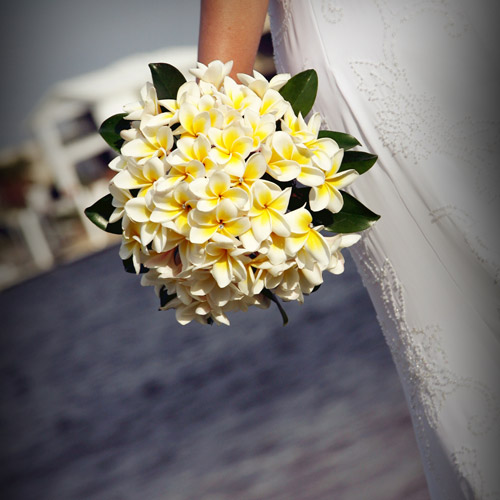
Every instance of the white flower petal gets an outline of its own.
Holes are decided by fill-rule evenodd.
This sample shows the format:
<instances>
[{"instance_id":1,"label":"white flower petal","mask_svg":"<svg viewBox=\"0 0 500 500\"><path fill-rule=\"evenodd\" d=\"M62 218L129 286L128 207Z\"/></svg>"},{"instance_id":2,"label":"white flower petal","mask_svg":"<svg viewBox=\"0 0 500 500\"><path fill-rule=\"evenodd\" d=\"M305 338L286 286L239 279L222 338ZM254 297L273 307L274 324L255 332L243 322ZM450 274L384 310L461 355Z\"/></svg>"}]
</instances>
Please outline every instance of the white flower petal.
<instances>
[{"instance_id":1,"label":"white flower petal","mask_svg":"<svg viewBox=\"0 0 500 500\"><path fill-rule=\"evenodd\" d=\"M323 185L316 187L317 186L312 187L309 193L309 201L311 209L316 212L325 209L328 205L330 201L330 193L328 187Z\"/></svg>"},{"instance_id":2,"label":"white flower petal","mask_svg":"<svg viewBox=\"0 0 500 500\"><path fill-rule=\"evenodd\" d=\"M155 153L157 149L144 139L138 138L124 144L121 150L122 154L126 156L137 158L143 158L151 155Z\"/></svg>"},{"instance_id":3,"label":"white flower petal","mask_svg":"<svg viewBox=\"0 0 500 500\"><path fill-rule=\"evenodd\" d=\"M113 183L117 188L122 189L134 189L143 187L148 185L148 181L143 178L142 179L134 176L127 170L123 170L113 177Z\"/></svg>"},{"instance_id":4,"label":"white flower petal","mask_svg":"<svg viewBox=\"0 0 500 500\"><path fill-rule=\"evenodd\" d=\"M256 240L263 241L268 238L271 233L273 228L271 216L267 210L263 210L259 216L250 219L252 230Z\"/></svg>"},{"instance_id":5,"label":"white flower petal","mask_svg":"<svg viewBox=\"0 0 500 500\"><path fill-rule=\"evenodd\" d=\"M303 165L299 174L297 177L297 180L306 186L319 186L325 182L325 176L324 172L320 169L312 166Z\"/></svg>"},{"instance_id":6,"label":"white flower petal","mask_svg":"<svg viewBox=\"0 0 500 500\"><path fill-rule=\"evenodd\" d=\"M217 262L212 266L211 272L219 287L222 288L227 287L232 280L232 271L229 264L228 260L221 260Z\"/></svg>"},{"instance_id":7,"label":"white flower petal","mask_svg":"<svg viewBox=\"0 0 500 500\"><path fill-rule=\"evenodd\" d=\"M333 213L337 213L342 209L343 205L343 199L342 195L337 189L333 188L330 185L330 196L328 204L328 209Z\"/></svg>"},{"instance_id":8,"label":"white flower petal","mask_svg":"<svg viewBox=\"0 0 500 500\"><path fill-rule=\"evenodd\" d=\"M125 203L125 211L128 217L133 221L140 223L144 223L149 221L151 212L146 205L146 202L144 198L134 198Z\"/></svg>"}]
</instances>

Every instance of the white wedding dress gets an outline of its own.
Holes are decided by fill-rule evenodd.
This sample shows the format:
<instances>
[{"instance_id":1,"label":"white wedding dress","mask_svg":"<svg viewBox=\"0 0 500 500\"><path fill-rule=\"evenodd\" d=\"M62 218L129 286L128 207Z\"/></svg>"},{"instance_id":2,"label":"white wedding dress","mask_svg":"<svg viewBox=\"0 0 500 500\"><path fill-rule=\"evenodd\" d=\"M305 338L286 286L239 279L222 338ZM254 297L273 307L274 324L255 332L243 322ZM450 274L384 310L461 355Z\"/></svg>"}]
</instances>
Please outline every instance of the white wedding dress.
<instances>
[{"instance_id":1,"label":"white wedding dress","mask_svg":"<svg viewBox=\"0 0 500 500\"><path fill-rule=\"evenodd\" d=\"M494 170L500 159L497 93L500 86L495 32L497 17L482 0L271 0L270 13L277 71L294 74L312 67L319 73L319 90L314 109L323 115L326 129L350 132L362 142L364 149L380 156L376 165L354 183L351 192L382 217L352 250L373 302L405 391L432 499L500 499L500 400L498 389L500 378L500 305L498 283L500 276L498 235L499 195L499 176Z\"/></svg>"}]
</instances>

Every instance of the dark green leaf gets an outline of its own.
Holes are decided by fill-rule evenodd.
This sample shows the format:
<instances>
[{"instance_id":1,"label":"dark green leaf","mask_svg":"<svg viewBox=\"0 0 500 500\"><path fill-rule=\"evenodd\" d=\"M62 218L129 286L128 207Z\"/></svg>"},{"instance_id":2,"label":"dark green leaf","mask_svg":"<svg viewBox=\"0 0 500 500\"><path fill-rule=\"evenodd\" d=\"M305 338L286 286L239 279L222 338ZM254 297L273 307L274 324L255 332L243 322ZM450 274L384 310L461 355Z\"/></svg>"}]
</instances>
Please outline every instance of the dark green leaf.
<instances>
[{"instance_id":1,"label":"dark green leaf","mask_svg":"<svg viewBox=\"0 0 500 500\"><path fill-rule=\"evenodd\" d=\"M122 261L123 265L126 272L134 274L137 274L134 266L132 256L128 258L123 260ZM144 273L148 272L148 268L147 268L141 264L139 273L141 274Z\"/></svg>"},{"instance_id":2,"label":"dark green leaf","mask_svg":"<svg viewBox=\"0 0 500 500\"><path fill-rule=\"evenodd\" d=\"M325 130L321 130L318 135L318 138L324 138L326 137L331 138L336 141L339 147L345 149L343 150L348 150L356 146L360 145L359 141L354 137L346 133Z\"/></svg>"},{"instance_id":3,"label":"dark green leaf","mask_svg":"<svg viewBox=\"0 0 500 500\"><path fill-rule=\"evenodd\" d=\"M159 293L160 301L160 306L163 307L165 306L178 295L174 294L168 294L167 288L166 287L162 287Z\"/></svg>"},{"instance_id":4,"label":"dark green leaf","mask_svg":"<svg viewBox=\"0 0 500 500\"><path fill-rule=\"evenodd\" d=\"M342 210L338 213L334 214L333 219L333 223L325 228L329 231L336 233L349 233L358 232L367 229L376 221L380 218L380 216L371 211L354 197L345 192L342 192L344 203Z\"/></svg>"},{"instance_id":5,"label":"dark green leaf","mask_svg":"<svg viewBox=\"0 0 500 500\"><path fill-rule=\"evenodd\" d=\"M279 311L282 317L283 323L283 327L284 325L285 327L288 322L288 317L283 307L276 296L272 291L267 289L263 289L262 294L267 297L273 302L277 305Z\"/></svg>"},{"instance_id":6,"label":"dark green leaf","mask_svg":"<svg viewBox=\"0 0 500 500\"><path fill-rule=\"evenodd\" d=\"M354 151L349 151L344 154L342 163L339 169L341 171L352 169L356 170L360 174L362 174L369 170L376 162L378 158L378 156L370 153Z\"/></svg>"},{"instance_id":7,"label":"dark green leaf","mask_svg":"<svg viewBox=\"0 0 500 500\"><path fill-rule=\"evenodd\" d=\"M333 223L334 219L334 214L330 211L327 209L325 209L318 212L310 211L311 214L313 218L313 223L315 226L318 225L328 226Z\"/></svg>"},{"instance_id":8,"label":"dark green leaf","mask_svg":"<svg viewBox=\"0 0 500 500\"><path fill-rule=\"evenodd\" d=\"M113 198L111 194L108 194L89 207L85 209L84 214L98 227L107 232L115 234L122 234L121 221L109 224L109 218L116 208L112 204Z\"/></svg>"},{"instance_id":9,"label":"dark green leaf","mask_svg":"<svg viewBox=\"0 0 500 500\"><path fill-rule=\"evenodd\" d=\"M130 121L123 119L127 115L124 113L120 114L117 114L110 117L103 122L99 129L99 133L103 138L113 149L119 153L124 141L120 136L120 132L130 128Z\"/></svg>"},{"instance_id":10,"label":"dark green leaf","mask_svg":"<svg viewBox=\"0 0 500 500\"><path fill-rule=\"evenodd\" d=\"M108 232L114 234L121 235L123 231L122 230L122 223L121 219L112 223L108 223L106 227L106 232Z\"/></svg>"},{"instance_id":11,"label":"dark green leaf","mask_svg":"<svg viewBox=\"0 0 500 500\"><path fill-rule=\"evenodd\" d=\"M155 87L158 99L176 99L178 90L181 85L186 82L186 81L183 75L178 69L171 65L166 63L151 63L149 66L152 76L154 87Z\"/></svg>"},{"instance_id":12,"label":"dark green leaf","mask_svg":"<svg viewBox=\"0 0 500 500\"><path fill-rule=\"evenodd\" d=\"M310 69L297 74L290 79L279 91L285 100L287 100L291 105L296 115L300 112L305 117L311 109L314 103L317 94L318 80L317 74L314 70Z\"/></svg>"}]
</instances>

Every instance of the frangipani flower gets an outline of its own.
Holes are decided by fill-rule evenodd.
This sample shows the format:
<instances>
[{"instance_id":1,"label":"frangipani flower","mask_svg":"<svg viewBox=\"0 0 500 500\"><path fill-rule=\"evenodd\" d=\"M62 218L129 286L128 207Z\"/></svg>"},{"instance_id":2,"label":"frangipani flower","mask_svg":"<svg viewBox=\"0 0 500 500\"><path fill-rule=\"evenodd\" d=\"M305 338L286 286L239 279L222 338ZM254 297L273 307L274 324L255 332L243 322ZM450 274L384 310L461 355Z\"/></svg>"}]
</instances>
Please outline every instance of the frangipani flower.
<instances>
[{"instance_id":1,"label":"frangipani flower","mask_svg":"<svg viewBox=\"0 0 500 500\"><path fill-rule=\"evenodd\" d=\"M152 207L150 201L148 204L148 197L144 196L142 197L133 198L125 204L124 209L128 219L129 220L137 224L138 224L139 229L140 240L144 248L151 243L152 243L156 236L160 227L157 223L151 220ZM154 243L156 251L161 251L162 249L161 241L157 240Z\"/></svg>"},{"instance_id":2,"label":"frangipani flower","mask_svg":"<svg viewBox=\"0 0 500 500\"><path fill-rule=\"evenodd\" d=\"M160 255L163 255L163 252L167 252L178 247L185 239L185 236L174 229L170 227L160 226L154 238L151 246L153 251Z\"/></svg>"},{"instance_id":3,"label":"frangipani flower","mask_svg":"<svg viewBox=\"0 0 500 500\"><path fill-rule=\"evenodd\" d=\"M319 232L322 228L321 226L313 227L311 214L304 208L300 208L286 214L285 216L291 230L291 234L286 240L285 246L287 253L291 256L295 256L303 248L319 263L324 267L328 266L331 256L329 247L324 238Z\"/></svg>"},{"instance_id":4,"label":"frangipani flower","mask_svg":"<svg viewBox=\"0 0 500 500\"><path fill-rule=\"evenodd\" d=\"M205 261L205 247L191 242L191 241L187 238L180 242L177 248L179 258L182 266L186 269L192 266L198 267L203 265ZM190 229L188 226L188 231Z\"/></svg>"},{"instance_id":5,"label":"frangipani flower","mask_svg":"<svg viewBox=\"0 0 500 500\"><path fill-rule=\"evenodd\" d=\"M145 115L156 115L162 112L157 97L156 88L151 83L147 82L140 91L141 100L122 106L127 115L124 119L131 120L140 120Z\"/></svg>"},{"instance_id":6,"label":"frangipani flower","mask_svg":"<svg viewBox=\"0 0 500 500\"><path fill-rule=\"evenodd\" d=\"M179 183L176 187L166 192L158 191L153 195L153 203L154 207L149 216L151 221L155 223L165 225L168 227L172 225L180 233L187 236L190 230L190 226L188 222L188 216L190 212L196 205L196 199L187 183Z\"/></svg>"},{"instance_id":7,"label":"frangipani flower","mask_svg":"<svg viewBox=\"0 0 500 500\"><path fill-rule=\"evenodd\" d=\"M248 213L250 220L252 233L257 241L262 241L269 237L272 232L280 236L290 236L290 229L284 214L287 208L291 192L291 188L286 188L283 192L277 185L258 180L254 183L252 187L253 204Z\"/></svg>"},{"instance_id":8,"label":"frangipani flower","mask_svg":"<svg viewBox=\"0 0 500 500\"><path fill-rule=\"evenodd\" d=\"M284 182L296 179L305 186L314 186L321 185L324 181L324 172L319 168L313 165L311 158L300 153L290 136L282 131L278 131L273 135L271 143L271 155L268 154L268 170L270 174L278 180Z\"/></svg>"},{"instance_id":9,"label":"frangipani flower","mask_svg":"<svg viewBox=\"0 0 500 500\"><path fill-rule=\"evenodd\" d=\"M299 152L312 160L313 164L327 172L331 167L331 158L339 149L338 144L331 138L318 138L321 124L321 117L319 113L314 113L307 124L300 112L297 117L290 107L285 114L281 124L282 130L286 132L296 145Z\"/></svg>"},{"instance_id":10,"label":"frangipani flower","mask_svg":"<svg viewBox=\"0 0 500 500\"><path fill-rule=\"evenodd\" d=\"M247 109L259 110L261 106L261 99L253 92L249 90L246 86L237 84L231 77L225 77L224 82L224 92L220 94L223 104L241 113L242 112Z\"/></svg>"},{"instance_id":11,"label":"frangipani flower","mask_svg":"<svg viewBox=\"0 0 500 500\"><path fill-rule=\"evenodd\" d=\"M310 204L312 211L319 211L327 208L333 213L337 213L342 209L343 203L343 199L339 189L347 186L353 182L359 175L357 171L352 169L346 170L339 173L338 170L342 161L344 151L341 149L333 156L331 168L325 175L325 179L323 184L312 187L309 197Z\"/></svg>"},{"instance_id":12,"label":"frangipani flower","mask_svg":"<svg viewBox=\"0 0 500 500\"><path fill-rule=\"evenodd\" d=\"M347 248L353 245L359 241L361 237L359 234L337 234L337 235L325 238L326 241L330 248L331 254L331 258L327 268L328 271L334 274L341 274L344 270L344 258L341 252L342 248Z\"/></svg>"},{"instance_id":13,"label":"frangipani flower","mask_svg":"<svg viewBox=\"0 0 500 500\"><path fill-rule=\"evenodd\" d=\"M304 301L303 292L300 285L300 273L298 267L295 265L290 265L279 275L275 277L280 283L273 289L277 296L286 301L290 301L294 300L303 303Z\"/></svg>"},{"instance_id":14,"label":"frangipani flower","mask_svg":"<svg viewBox=\"0 0 500 500\"><path fill-rule=\"evenodd\" d=\"M150 286L167 285L167 288L170 288L173 282L182 271L182 267L177 257L175 249L168 249L170 250L159 253L152 253L144 259L144 266L150 270L147 273L143 275L141 282L142 286Z\"/></svg>"},{"instance_id":15,"label":"frangipani flower","mask_svg":"<svg viewBox=\"0 0 500 500\"><path fill-rule=\"evenodd\" d=\"M212 120L213 116L207 111L200 112L196 106L187 103L179 109L179 121L182 128L176 132L178 133L182 133L189 136L196 137L201 134L206 135L212 126Z\"/></svg>"},{"instance_id":16,"label":"frangipani flower","mask_svg":"<svg viewBox=\"0 0 500 500\"><path fill-rule=\"evenodd\" d=\"M299 272L300 288L303 293L308 294L312 292L316 286L320 286L323 282L322 269L318 263L314 263L314 265L310 267L299 267Z\"/></svg>"},{"instance_id":17,"label":"frangipani flower","mask_svg":"<svg viewBox=\"0 0 500 500\"><path fill-rule=\"evenodd\" d=\"M268 89L262 98L261 107L260 105L259 111L261 115L272 114L275 118L277 120L281 118L289 107L289 105L284 99L278 91L272 89Z\"/></svg>"},{"instance_id":18,"label":"frangipani flower","mask_svg":"<svg viewBox=\"0 0 500 500\"><path fill-rule=\"evenodd\" d=\"M214 238L214 241L209 242L206 247L206 265L211 265L210 272L220 288L224 288L234 281L238 282L246 280L246 272L245 261L250 261L249 257L243 257L245 250L240 248L235 248L234 243L225 239L218 238Z\"/></svg>"},{"instance_id":19,"label":"frangipani flower","mask_svg":"<svg viewBox=\"0 0 500 500\"><path fill-rule=\"evenodd\" d=\"M141 165L145 164L148 160L154 157L162 157L167 155L170 151L173 145L173 136L171 128L168 126L150 127L146 126L141 129L142 135L135 139L123 145L121 152L124 156L134 158L137 163Z\"/></svg>"},{"instance_id":20,"label":"frangipani flower","mask_svg":"<svg viewBox=\"0 0 500 500\"><path fill-rule=\"evenodd\" d=\"M109 222L112 223L116 222L121 219L124 215L124 207L127 202L133 198L130 192L126 189L120 189L115 186L112 181L109 185L109 190L111 195L113 196L112 205L115 209L111 215L110 214Z\"/></svg>"},{"instance_id":21,"label":"frangipani flower","mask_svg":"<svg viewBox=\"0 0 500 500\"><path fill-rule=\"evenodd\" d=\"M215 209L209 212L205 212L198 210L192 210L189 214L188 221L191 228L189 238L192 243L203 244L213 237L217 232L233 240L249 229L250 225L248 218L239 216L237 207L229 200L222 200Z\"/></svg>"},{"instance_id":22,"label":"frangipani flower","mask_svg":"<svg viewBox=\"0 0 500 500\"><path fill-rule=\"evenodd\" d=\"M320 129L321 121L321 117L319 113L314 113L309 120L309 123L306 123L300 112L297 117L290 106L285 113L281 123L281 129L289 135L297 144L305 144L317 138Z\"/></svg>"},{"instance_id":23,"label":"frangipani flower","mask_svg":"<svg viewBox=\"0 0 500 500\"><path fill-rule=\"evenodd\" d=\"M140 225L137 224L129 220L124 229L123 236L119 252L119 255L122 260L126 260L132 257L132 261L135 271L139 274L141 266L141 258L143 254L143 247L140 235Z\"/></svg>"},{"instance_id":24,"label":"frangipani flower","mask_svg":"<svg viewBox=\"0 0 500 500\"><path fill-rule=\"evenodd\" d=\"M244 265L246 270L245 278L237 283L238 288L244 297L250 297L261 293L264 287L263 280L259 280L256 278L256 274L261 271L255 270L253 264L253 260L248 259Z\"/></svg>"},{"instance_id":25,"label":"frangipani flower","mask_svg":"<svg viewBox=\"0 0 500 500\"><path fill-rule=\"evenodd\" d=\"M265 240L259 250L261 254L265 255L268 260L270 264L274 266L283 264L287 261L287 256L285 248L286 244L286 237L280 236L272 232L270 236L267 240Z\"/></svg>"},{"instance_id":26,"label":"frangipani flower","mask_svg":"<svg viewBox=\"0 0 500 500\"><path fill-rule=\"evenodd\" d=\"M128 163L127 159L120 155L120 156L115 157L108 165L108 167L112 170L116 172L120 172L121 170L125 169Z\"/></svg>"},{"instance_id":27,"label":"frangipani flower","mask_svg":"<svg viewBox=\"0 0 500 500\"><path fill-rule=\"evenodd\" d=\"M194 160L204 163L212 147L208 138L202 134L198 134L197 138L191 137L185 137L178 140L176 146L177 146L175 150L171 152L167 158L168 163L173 166L180 165L184 165Z\"/></svg>"},{"instance_id":28,"label":"frangipani flower","mask_svg":"<svg viewBox=\"0 0 500 500\"><path fill-rule=\"evenodd\" d=\"M231 184L236 187L240 187L246 191L250 198L251 194L250 190L253 184L264 176L267 166L264 156L260 153L254 153L247 159L245 163L235 163L225 167L225 171L230 174L231 180Z\"/></svg>"},{"instance_id":29,"label":"frangipani flower","mask_svg":"<svg viewBox=\"0 0 500 500\"><path fill-rule=\"evenodd\" d=\"M205 174L205 167L199 160L192 160L186 164L179 164L172 167L169 172L158 184L158 189L162 191L167 191L182 182L190 183L194 180L204 176Z\"/></svg>"},{"instance_id":30,"label":"frangipani flower","mask_svg":"<svg viewBox=\"0 0 500 500\"><path fill-rule=\"evenodd\" d=\"M248 205L249 199L248 195L243 189L236 187L231 187L231 181L230 176L226 173L221 171L213 173L210 178L199 178L193 181L190 186L191 191L198 197L197 209L201 211L210 211L217 207L223 200L227 200L234 204L239 210L243 210Z\"/></svg>"},{"instance_id":31,"label":"frangipani flower","mask_svg":"<svg viewBox=\"0 0 500 500\"><path fill-rule=\"evenodd\" d=\"M232 61L223 64L221 61L213 61L207 65L197 62L198 67L190 70L191 74L200 79L200 86L205 90L202 84L204 82L212 84L217 90L219 90L226 76L230 74L233 65Z\"/></svg>"},{"instance_id":32,"label":"frangipani flower","mask_svg":"<svg viewBox=\"0 0 500 500\"><path fill-rule=\"evenodd\" d=\"M268 89L272 89L278 91L287 83L290 78L291 74L280 74L276 75L269 81L261 74L255 70L253 72L253 77L249 75L238 73L238 79L261 98L262 98Z\"/></svg>"},{"instance_id":33,"label":"frangipani flower","mask_svg":"<svg viewBox=\"0 0 500 500\"><path fill-rule=\"evenodd\" d=\"M276 128L276 118L271 114L260 114L253 110L250 109L246 110L243 122L246 127L247 132L253 139L253 149L257 149L267 138L275 132Z\"/></svg>"},{"instance_id":34,"label":"frangipani flower","mask_svg":"<svg viewBox=\"0 0 500 500\"><path fill-rule=\"evenodd\" d=\"M191 321L196 320L202 324L206 324L206 317L210 314L210 309L206 310L200 306L200 302L193 300L188 304L184 304L178 297L167 303L162 309L166 310L174 308L177 322L182 325L189 324Z\"/></svg>"},{"instance_id":35,"label":"frangipani flower","mask_svg":"<svg viewBox=\"0 0 500 500\"><path fill-rule=\"evenodd\" d=\"M249 154L253 148L253 138L247 135L245 129L240 124L232 124L222 130L214 128L210 129L208 133L210 140L215 147L211 149L209 156L215 162L230 168L239 165Z\"/></svg>"},{"instance_id":36,"label":"frangipani flower","mask_svg":"<svg viewBox=\"0 0 500 500\"><path fill-rule=\"evenodd\" d=\"M257 275L259 279L263 281L265 288L271 290L282 299L287 300L296 300L303 301L302 293L300 289L299 276L297 265L294 261L290 260L280 265L273 265L268 261L262 260L256 264L260 272Z\"/></svg>"},{"instance_id":37,"label":"frangipani flower","mask_svg":"<svg viewBox=\"0 0 500 500\"><path fill-rule=\"evenodd\" d=\"M169 168L165 161L157 157L152 157L141 166L131 160L127 163L127 167L119 172L113 179L112 183L119 189L125 190L139 189L139 196L144 196L149 191L156 181L164 177Z\"/></svg>"}]
</instances>

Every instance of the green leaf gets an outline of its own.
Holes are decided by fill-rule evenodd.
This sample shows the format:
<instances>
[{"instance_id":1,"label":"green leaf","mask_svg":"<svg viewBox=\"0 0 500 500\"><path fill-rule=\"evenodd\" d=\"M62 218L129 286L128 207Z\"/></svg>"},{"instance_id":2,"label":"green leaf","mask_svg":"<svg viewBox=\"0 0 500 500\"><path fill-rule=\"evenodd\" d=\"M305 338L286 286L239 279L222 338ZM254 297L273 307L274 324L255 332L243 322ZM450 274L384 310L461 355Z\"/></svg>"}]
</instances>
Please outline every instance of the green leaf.
<instances>
[{"instance_id":1,"label":"green leaf","mask_svg":"<svg viewBox=\"0 0 500 500\"><path fill-rule=\"evenodd\" d=\"M101 229L107 232L115 234L122 234L121 220L110 224L109 219L115 208L112 204L113 198L111 194L108 194L86 209L84 212L91 222Z\"/></svg>"},{"instance_id":2,"label":"green leaf","mask_svg":"<svg viewBox=\"0 0 500 500\"><path fill-rule=\"evenodd\" d=\"M117 114L110 117L103 122L99 129L99 133L108 144L113 149L119 153L124 141L120 135L120 132L130 128L130 121L123 119L128 114L123 113L121 114Z\"/></svg>"},{"instance_id":3,"label":"green leaf","mask_svg":"<svg viewBox=\"0 0 500 500\"><path fill-rule=\"evenodd\" d=\"M317 94L318 80L317 74L314 70L310 69L297 74L291 78L279 91L283 98L290 103L296 115L300 113L305 117L311 109L314 103Z\"/></svg>"},{"instance_id":4,"label":"green leaf","mask_svg":"<svg viewBox=\"0 0 500 500\"><path fill-rule=\"evenodd\" d=\"M349 233L358 232L367 229L376 221L380 218L380 216L371 211L354 197L345 192L341 191L344 200L344 204L342 210L333 216L333 223L326 228L326 230L336 233Z\"/></svg>"},{"instance_id":5,"label":"green leaf","mask_svg":"<svg viewBox=\"0 0 500 500\"><path fill-rule=\"evenodd\" d=\"M331 138L336 141L340 148L343 148L344 150L348 150L356 146L361 145L357 139L351 135L346 133L324 130L320 130L319 135L318 133L318 138L324 138L326 137Z\"/></svg>"},{"instance_id":6,"label":"green leaf","mask_svg":"<svg viewBox=\"0 0 500 500\"><path fill-rule=\"evenodd\" d=\"M181 85L187 81L180 71L172 65L165 63L151 63L149 66L152 76L154 87L155 87L158 99L176 99L178 90Z\"/></svg>"},{"instance_id":7,"label":"green leaf","mask_svg":"<svg viewBox=\"0 0 500 500\"><path fill-rule=\"evenodd\" d=\"M267 297L273 302L277 305L279 311L282 317L283 323L283 327L284 325L285 327L288 322L288 317L283 307L276 296L271 290L267 289L263 289L262 294Z\"/></svg>"},{"instance_id":8,"label":"green leaf","mask_svg":"<svg viewBox=\"0 0 500 500\"><path fill-rule=\"evenodd\" d=\"M313 225L319 225L328 226L334 222L334 214L330 210L326 209L316 212L310 210L310 207L307 207L309 210L313 218Z\"/></svg>"},{"instance_id":9,"label":"green leaf","mask_svg":"<svg viewBox=\"0 0 500 500\"><path fill-rule=\"evenodd\" d=\"M128 258L123 260L122 259L122 263L126 272L133 274L137 274L133 263L133 259L132 256ZM141 263L139 273L142 274L148 272L149 269L144 266Z\"/></svg>"},{"instance_id":10,"label":"green leaf","mask_svg":"<svg viewBox=\"0 0 500 500\"><path fill-rule=\"evenodd\" d=\"M352 169L356 170L360 175L366 172L377 162L378 156L370 153L354 151L349 151L344 154L342 163L339 169L341 171Z\"/></svg>"},{"instance_id":11,"label":"green leaf","mask_svg":"<svg viewBox=\"0 0 500 500\"><path fill-rule=\"evenodd\" d=\"M160 306L162 307L166 306L169 302L177 297L176 293L172 294L168 294L167 288L164 285L159 292L160 302Z\"/></svg>"},{"instance_id":12,"label":"green leaf","mask_svg":"<svg viewBox=\"0 0 500 500\"><path fill-rule=\"evenodd\" d=\"M123 231L122 228L122 223L121 219L112 223L108 223L106 227L105 231L114 234L121 235Z\"/></svg>"}]
</instances>

